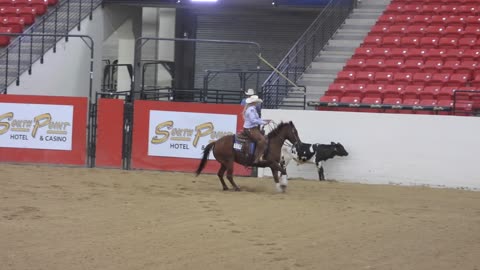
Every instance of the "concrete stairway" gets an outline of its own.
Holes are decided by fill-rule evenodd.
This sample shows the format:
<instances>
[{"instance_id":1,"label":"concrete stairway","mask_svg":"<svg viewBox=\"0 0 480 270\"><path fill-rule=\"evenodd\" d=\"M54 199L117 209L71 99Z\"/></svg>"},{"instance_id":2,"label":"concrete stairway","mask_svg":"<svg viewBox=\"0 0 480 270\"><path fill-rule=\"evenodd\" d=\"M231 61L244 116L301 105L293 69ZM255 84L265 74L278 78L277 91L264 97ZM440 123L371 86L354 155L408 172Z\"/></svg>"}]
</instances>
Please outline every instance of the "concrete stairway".
<instances>
[{"instance_id":1,"label":"concrete stairway","mask_svg":"<svg viewBox=\"0 0 480 270\"><path fill-rule=\"evenodd\" d=\"M374 24L390 2L390 0L362 0L334 35L325 47L314 60L298 82L298 85L306 85L306 101L318 101L321 96L323 96L328 87L334 80L337 74L344 66L347 60L351 58L355 50L362 42ZM293 92L288 97L284 99L284 104L293 103L297 102L301 93ZM313 109L313 107L307 107L307 109Z\"/></svg>"},{"instance_id":2,"label":"concrete stairway","mask_svg":"<svg viewBox=\"0 0 480 270\"><path fill-rule=\"evenodd\" d=\"M4 92L10 84L14 83L18 77L31 69L31 65L37 61L57 43L63 37L31 37L25 36L20 39L13 37L10 45L6 48L0 49L0 95ZM65 34L77 27L82 20L90 15L90 12L101 4L102 0L60 0L56 6L50 7L45 15L37 18L35 23L23 32L29 34Z\"/></svg>"}]
</instances>

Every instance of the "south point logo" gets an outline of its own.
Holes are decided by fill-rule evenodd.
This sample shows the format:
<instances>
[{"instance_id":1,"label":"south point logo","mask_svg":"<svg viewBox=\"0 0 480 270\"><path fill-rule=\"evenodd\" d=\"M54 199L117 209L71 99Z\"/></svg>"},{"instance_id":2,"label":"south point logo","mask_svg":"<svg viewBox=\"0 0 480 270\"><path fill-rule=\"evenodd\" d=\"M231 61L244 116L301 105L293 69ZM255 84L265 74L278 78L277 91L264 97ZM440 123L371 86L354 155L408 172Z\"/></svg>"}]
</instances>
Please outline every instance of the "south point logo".
<instances>
[{"instance_id":1,"label":"south point logo","mask_svg":"<svg viewBox=\"0 0 480 270\"><path fill-rule=\"evenodd\" d=\"M209 142L216 140L224 136L233 134L232 132L216 131L215 132L213 123L209 122L203 123L198 125L193 128L195 129L187 128L174 128L174 121L166 121L157 125L155 129L155 135L151 140L151 144L161 144L166 142L170 139L170 149L189 149L189 143L176 143L179 142L188 142L192 141L191 145L196 148L197 148L199 140L204 137L209 136L210 139ZM202 151L206 145L202 145Z\"/></svg>"},{"instance_id":2,"label":"south point logo","mask_svg":"<svg viewBox=\"0 0 480 270\"><path fill-rule=\"evenodd\" d=\"M68 137L63 135L67 135L67 127L72 125L70 122L58 122L52 121L52 116L48 113L41 114L33 118L33 120L21 119L15 119L15 116L13 112L8 112L0 115L0 136L5 135L8 131L11 140L29 140L28 132L34 140L37 138L37 134L39 130L46 129L46 136L40 135L37 139L41 141L54 142L66 142Z\"/></svg>"}]
</instances>

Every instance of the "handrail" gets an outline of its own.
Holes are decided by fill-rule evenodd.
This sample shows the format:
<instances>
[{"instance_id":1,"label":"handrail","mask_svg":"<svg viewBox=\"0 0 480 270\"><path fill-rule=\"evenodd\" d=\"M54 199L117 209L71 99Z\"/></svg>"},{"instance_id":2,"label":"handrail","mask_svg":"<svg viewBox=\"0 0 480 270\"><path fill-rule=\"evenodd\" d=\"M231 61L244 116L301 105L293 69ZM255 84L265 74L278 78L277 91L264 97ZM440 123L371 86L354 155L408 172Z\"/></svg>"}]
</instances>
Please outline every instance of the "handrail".
<instances>
[{"instance_id":1,"label":"handrail","mask_svg":"<svg viewBox=\"0 0 480 270\"><path fill-rule=\"evenodd\" d=\"M27 70L31 75L33 63L39 59L42 64L45 53L53 47L53 52L55 53L58 40L65 37L68 41L69 33L76 25L75 23L68 25L72 18L66 17L66 26L59 23L59 16L65 15L65 7L70 10L71 0L65 0L58 3L54 6L48 8L46 14L41 17L37 17L35 23L28 27L21 33L12 34L11 36L15 36L8 45L0 50L0 59L6 61L5 65L5 69L0 76L5 75L5 86L0 88L0 93L6 93L6 90L11 83L16 80L18 86L20 82L19 77ZM93 11L97 6L101 4L100 0L91 0L89 4L90 11L86 13L79 13L78 20L79 24L84 17L92 16ZM82 7L82 5L77 6L76 9L88 7L88 3ZM30 51L22 53L22 46ZM34 44L38 44L40 46L34 50ZM13 52L18 53L18 55L10 56ZM16 63L15 66L9 66L9 63ZM34 37L38 37L37 42L34 42ZM46 26L52 28L46 31ZM29 40L25 40L28 36Z\"/></svg>"},{"instance_id":2,"label":"handrail","mask_svg":"<svg viewBox=\"0 0 480 270\"><path fill-rule=\"evenodd\" d=\"M276 96L274 92L278 92L278 86L285 85L296 86L298 80L300 76L313 61L318 54L324 47L335 32L345 20L355 5L356 0L330 0L316 18L298 39L279 63L276 68L277 70L271 73L264 82L262 86L262 92L267 98L264 102L266 105L275 108L279 106L275 103L282 100L285 96L280 96L279 99L269 100L268 96Z\"/></svg>"}]
</instances>

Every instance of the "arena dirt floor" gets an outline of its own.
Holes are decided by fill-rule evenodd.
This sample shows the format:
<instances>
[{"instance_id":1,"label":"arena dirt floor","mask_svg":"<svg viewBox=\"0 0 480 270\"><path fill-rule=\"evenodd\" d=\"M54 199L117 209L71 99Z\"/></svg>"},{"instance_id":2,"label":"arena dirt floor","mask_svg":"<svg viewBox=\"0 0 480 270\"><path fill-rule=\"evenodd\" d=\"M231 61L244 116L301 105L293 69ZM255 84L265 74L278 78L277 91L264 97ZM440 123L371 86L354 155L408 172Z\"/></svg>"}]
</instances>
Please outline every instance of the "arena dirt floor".
<instances>
[{"instance_id":1,"label":"arena dirt floor","mask_svg":"<svg viewBox=\"0 0 480 270\"><path fill-rule=\"evenodd\" d=\"M206 269L210 270L239 269L323 269L332 270L391 269L480 270L480 192L462 190L354 184L298 180L290 181L287 194L276 193L272 179L236 178L243 192L223 192L215 175L205 175L195 178L192 174L38 166L0 165L0 270L58 270L96 269L100 270L173 269Z\"/></svg>"}]
</instances>

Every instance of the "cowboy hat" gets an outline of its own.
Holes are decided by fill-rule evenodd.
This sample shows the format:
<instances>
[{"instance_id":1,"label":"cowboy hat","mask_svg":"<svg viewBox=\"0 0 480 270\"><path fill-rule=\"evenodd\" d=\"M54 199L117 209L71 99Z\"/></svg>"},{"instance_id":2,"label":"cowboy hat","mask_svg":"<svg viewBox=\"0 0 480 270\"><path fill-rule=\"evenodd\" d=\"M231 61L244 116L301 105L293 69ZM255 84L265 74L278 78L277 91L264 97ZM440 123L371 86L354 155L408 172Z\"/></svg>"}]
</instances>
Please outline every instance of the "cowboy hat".
<instances>
[{"instance_id":1,"label":"cowboy hat","mask_svg":"<svg viewBox=\"0 0 480 270\"><path fill-rule=\"evenodd\" d=\"M243 93L247 94L245 95L251 96L255 94L255 91L254 90L250 88L251 89L249 89Z\"/></svg>"},{"instance_id":2,"label":"cowboy hat","mask_svg":"<svg viewBox=\"0 0 480 270\"><path fill-rule=\"evenodd\" d=\"M246 99L246 103L248 104L255 103L255 102L260 103L264 101L261 99L256 95L253 95L251 96L250 97Z\"/></svg>"}]
</instances>

